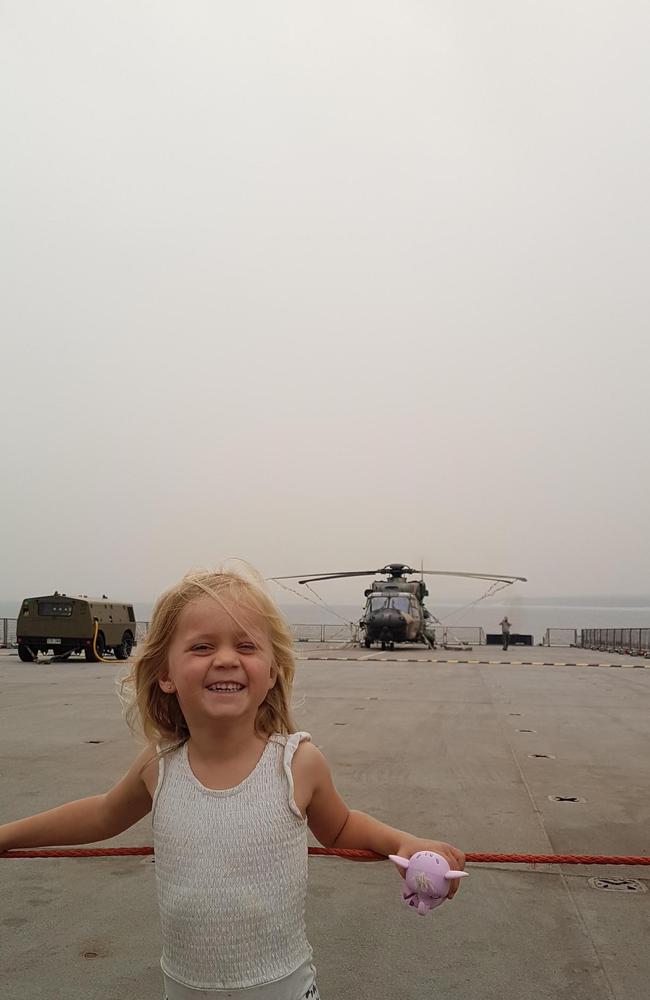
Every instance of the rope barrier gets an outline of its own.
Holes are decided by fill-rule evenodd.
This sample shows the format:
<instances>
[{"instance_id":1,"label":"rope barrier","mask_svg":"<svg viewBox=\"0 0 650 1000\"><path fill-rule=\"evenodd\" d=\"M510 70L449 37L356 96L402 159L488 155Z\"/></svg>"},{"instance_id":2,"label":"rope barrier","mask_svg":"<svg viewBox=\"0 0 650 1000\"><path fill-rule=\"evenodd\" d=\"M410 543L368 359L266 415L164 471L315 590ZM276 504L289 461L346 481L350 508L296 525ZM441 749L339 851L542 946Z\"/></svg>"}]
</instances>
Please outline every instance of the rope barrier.
<instances>
[{"instance_id":1,"label":"rope barrier","mask_svg":"<svg viewBox=\"0 0 650 1000\"><path fill-rule=\"evenodd\" d=\"M609 865L646 866L650 865L650 856L565 855L521 854L467 853L466 862L487 863L589 865ZM63 858L112 857L129 856L150 856L155 852L151 846L138 847L42 849L17 849L0 854L0 859ZM386 861L386 857L371 851L309 847L309 854L313 856L333 856L350 860L367 861Z\"/></svg>"}]
</instances>

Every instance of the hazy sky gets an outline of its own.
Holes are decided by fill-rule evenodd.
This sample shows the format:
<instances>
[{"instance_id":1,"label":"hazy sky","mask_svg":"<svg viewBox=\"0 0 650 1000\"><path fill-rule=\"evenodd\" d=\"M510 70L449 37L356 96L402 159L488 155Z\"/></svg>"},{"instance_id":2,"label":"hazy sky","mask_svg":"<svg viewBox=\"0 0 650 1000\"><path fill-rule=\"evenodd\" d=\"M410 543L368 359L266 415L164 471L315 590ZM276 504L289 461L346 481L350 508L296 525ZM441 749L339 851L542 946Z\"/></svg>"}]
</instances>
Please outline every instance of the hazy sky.
<instances>
[{"instance_id":1,"label":"hazy sky","mask_svg":"<svg viewBox=\"0 0 650 1000\"><path fill-rule=\"evenodd\" d=\"M0 597L61 590L149 599L189 568L244 556L268 575L371 567L402 560L439 568L526 575L525 595L649 591L648 345L650 10L647 3L395 0L186 2L4 0L0 6L2 265ZM330 601L358 597L356 583L322 591ZM477 586L444 584L439 593L476 596Z\"/></svg>"}]
</instances>

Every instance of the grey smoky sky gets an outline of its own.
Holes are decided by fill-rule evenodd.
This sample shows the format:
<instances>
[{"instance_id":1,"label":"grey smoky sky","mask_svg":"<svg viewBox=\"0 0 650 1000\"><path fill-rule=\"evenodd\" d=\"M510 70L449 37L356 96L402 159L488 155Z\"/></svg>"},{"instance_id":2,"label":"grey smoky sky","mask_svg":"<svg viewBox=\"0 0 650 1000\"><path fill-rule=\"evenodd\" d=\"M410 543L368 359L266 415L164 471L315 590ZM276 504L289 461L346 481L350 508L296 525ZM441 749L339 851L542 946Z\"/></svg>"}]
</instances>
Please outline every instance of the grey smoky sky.
<instances>
[{"instance_id":1,"label":"grey smoky sky","mask_svg":"<svg viewBox=\"0 0 650 1000\"><path fill-rule=\"evenodd\" d=\"M508 572L530 577L525 594L648 592L650 470L648 462L649 9L645 2L379 1L93 2L6 0L1 5L3 340L0 356L0 407L2 411L1 597L60 589L148 599L187 569L239 555L269 574L373 567L396 559L446 569ZM440 583L439 591L473 596L470 587ZM359 594L355 582L335 592L342 602Z\"/></svg>"}]
</instances>

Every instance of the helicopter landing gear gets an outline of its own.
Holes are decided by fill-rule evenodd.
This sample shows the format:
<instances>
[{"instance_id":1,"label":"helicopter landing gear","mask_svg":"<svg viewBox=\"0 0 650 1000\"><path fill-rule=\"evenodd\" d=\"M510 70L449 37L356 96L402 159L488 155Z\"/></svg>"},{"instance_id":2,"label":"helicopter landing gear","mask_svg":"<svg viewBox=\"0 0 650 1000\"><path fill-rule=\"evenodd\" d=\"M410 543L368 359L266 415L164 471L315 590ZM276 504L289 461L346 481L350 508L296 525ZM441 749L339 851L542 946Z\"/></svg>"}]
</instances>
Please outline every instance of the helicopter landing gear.
<instances>
[{"instance_id":1,"label":"helicopter landing gear","mask_svg":"<svg viewBox=\"0 0 650 1000\"><path fill-rule=\"evenodd\" d=\"M395 642L382 640L381 643L381 648L383 651L388 650L394 650L394 643Z\"/></svg>"}]
</instances>

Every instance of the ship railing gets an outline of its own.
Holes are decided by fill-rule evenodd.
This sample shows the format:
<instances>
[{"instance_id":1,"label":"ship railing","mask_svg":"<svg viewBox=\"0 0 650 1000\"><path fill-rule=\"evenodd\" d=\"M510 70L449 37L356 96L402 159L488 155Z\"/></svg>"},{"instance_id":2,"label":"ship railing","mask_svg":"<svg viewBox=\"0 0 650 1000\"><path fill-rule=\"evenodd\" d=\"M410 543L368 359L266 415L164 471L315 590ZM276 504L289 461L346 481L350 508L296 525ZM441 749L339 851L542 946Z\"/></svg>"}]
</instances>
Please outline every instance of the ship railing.
<instances>
[{"instance_id":1,"label":"ship railing","mask_svg":"<svg viewBox=\"0 0 650 1000\"><path fill-rule=\"evenodd\" d=\"M579 646L586 649L650 656L650 627L596 629L546 628L543 641L544 646ZM291 625L295 642L339 643L344 644L359 642L359 631L357 623L325 624L296 623ZM428 633L435 636L436 645L440 646L457 644L476 645L486 645L485 630L479 626L451 626L437 625L429 628ZM16 638L17 618L0 618L0 648L13 648L17 645ZM136 626L136 642L142 641L146 635L149 627L149 621L137 621Z\"/></svg>"},{"instance_id":2,"label":"ship railing","mask_svg":"<svg viewBox=\"0 0 650 1000\"><path fill-rule=\"evenodd\" d=\"M319 624L297 623L290 626L292 630L295 642L338 643L344 644L358 642L358 623L343 622L339 624ZM136 641L141 641L147 634L149 622L136 622Z\"/></svg>"},{"instance_id":3,"label":"ship railing","mask_svg":"<svg viewBox=\"0 0 650 1000\"><path fill-rule=\"evenodd\" d=\"M0 648L11 648L16 646L16 631L17 619L3 618L5 619L0 619Z\"/></svg>"},{"instance_id":4,"label":"ship railing","mask_svg":"<svg viewBox=\"0 0 650 1000\"><path fill-rule=\"evenodd\" d=\"M558 628L548 627L545 631L542 643L543 646L551 647L555 646L564 647L576 647L578 644L578 629L572 628Z\"/></svg>"},{"instance_id":5,"label":"ship railing","mask_svg":"<svg viewBox=\"0 0 650 1000\"><path fill-rule=\"evenodd\" d=\"M443 624L427 628L427 633L434 636L436 645L443 647L447 645L464 645L477 646L486 644L486 635L484 629L479 626L452 626Z\"/></svg>"},{"instance_id":6,"label":"ship railing","mask_svg":"<svg viewBox=\"0 0 650 1000\"><path fill-rule=\"evenodd\" d=\"M345 644L359 642L359 628L357 623L349 622L342 622L338 624L312 624L300 623L292 624L291 628L296 642L338 643ZM16 638L16 631L17 619L0 618L0 648L13 648L17 645ZM136 626L136 643L142 641L147 634L149 627L149 621L137 621Z\"/></svg>"},{"instance_id":7,"label":"ship railing","mask_svg":"<svg viewBox=\"0 0 650 1000\"><path fill-rule=\"evenodd\" d=\"M357 623L349 622L342 622L338 624L317 624L297 623L291 624L295 642L302 643L314 642L319 643L332 643L351 644L359 641L359 627Z\"/></svg>"},{"instance_id":8,"label":"ship railing","mask_svg":"<svg viewBox=\"0 0 650 1000\"><path fill-rule=\"evenodd\" d=\"M650 627L637 627L631 628L581 629L580 643L583 648L594 650L636 655L650 655Z\"/></svg>"},{"instance_id":9,"label":"ship railing","mask_svg":"<svg viewBox=\"0 0 650 1000\"><path fill-rule=\"evenodd\" d=\"M135 636L136 644L144 639L148 631L149 627L149 621L136 621L136 632Z\"/></svg>"},{"instance_id":10,"label":"ship railing","mask_svg":"<svg viewBox=\"0 0 650 1000\"><path fill-rule=\"evenodd\" d=\"M320 643L357 643L359 639L359 627L357 623L343 622L339 624L322 624L296 623L291 625L295 641L301 643L311 642ZM485 645L485 632L483 628L470 626L436 626L427 630L430 635L435 634L436 645L454 644ZM16 637L17 618L0 618L0 648L15 648L17 644ZM149 621L136 621L136 642L141 642L145 637L149 628Z\"/></svg>"},{"instance_id":11,"label":"ship railing","mask_svg":"<svg viewBox=\"0 0 650 1000\"><path fill-rule=\"evenodd\" d=\"M17 619L7 618L0 618L0 648L14 648L17 644L16 634L17 630ZM149 625L149 621L145 622L136 622L136 642L141 641L147 633Z\"/></svg>"}]
</instances>

